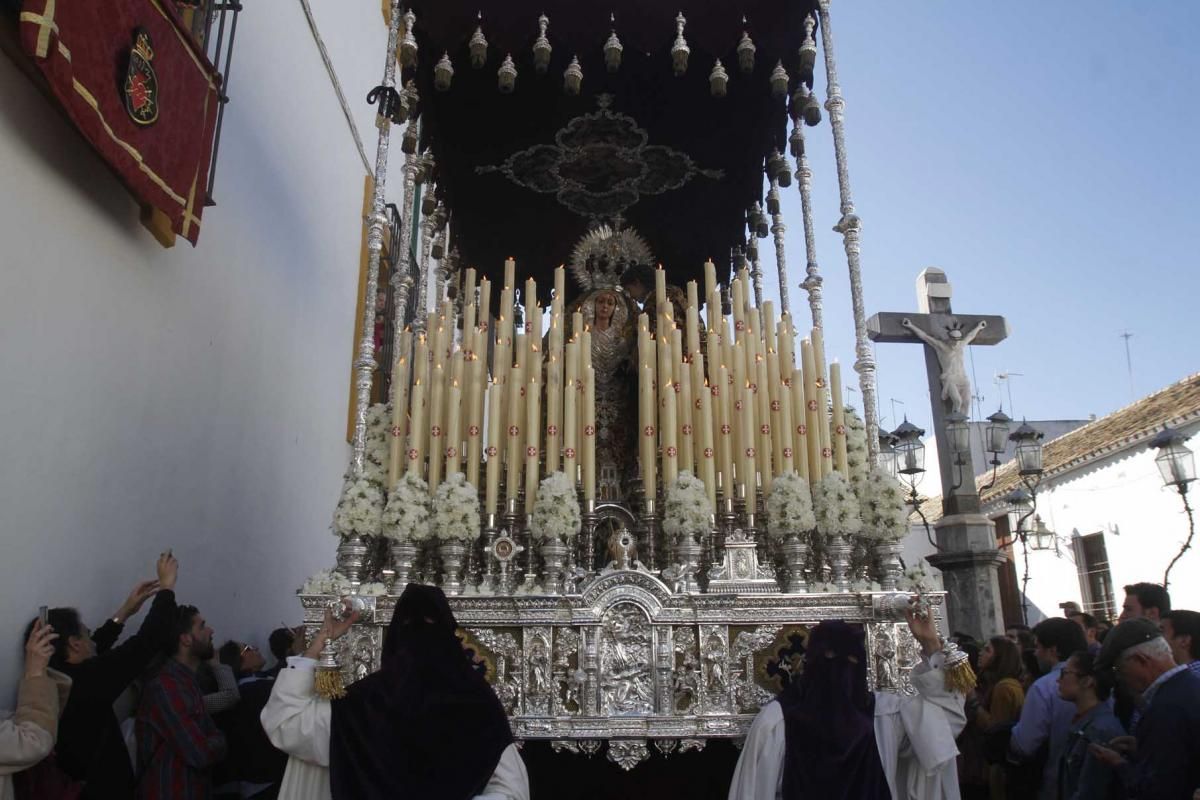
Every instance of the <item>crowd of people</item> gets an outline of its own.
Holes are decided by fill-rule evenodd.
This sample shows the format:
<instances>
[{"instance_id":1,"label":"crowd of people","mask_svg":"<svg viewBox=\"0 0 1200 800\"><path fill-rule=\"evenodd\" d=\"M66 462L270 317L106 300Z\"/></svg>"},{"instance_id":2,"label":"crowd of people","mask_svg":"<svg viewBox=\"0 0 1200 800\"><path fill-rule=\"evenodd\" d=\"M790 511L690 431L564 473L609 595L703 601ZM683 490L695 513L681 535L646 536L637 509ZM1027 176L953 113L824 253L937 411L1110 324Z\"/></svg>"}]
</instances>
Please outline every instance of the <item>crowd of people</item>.
<instances>
[{"instance_id":1,"label":"crowd of people","mask_svg":"<svg viewBox=\"0 0 1200 800\"><path fill-rule=\"evenodd\" d=\"M979 677L978 689L966 702L968 724L958 738L961 794L967 800L999 800L1010 798L1049 800L1200 799L1200 612L1172 608L1168 591L1155 583L1126 585L1121 613L1115 625L1082 611L1076 603L1063 603L1063 617L1045 619L1032 628L1018 624L982 643L956 633L952 638L971 655Z\"/></svg>"},{"instance_id":2,"label":"crowd of people","mask_svg":"<svg viewBox=\"0 0 1200 800\"><path fill-rule=\"evenodd\" d=\"M315 692L317 659L325 643L342 635L355 620L328 618L310 641L300 629L278 628L268 638L274 666L251 644L230 640L216 648L213 629L199 610L175 599L179 563L169 551L156 561L156 578L136 585L114 615L93 631L73 608L47 608L24 631L25 664L14 713L0 715L0 800L102 800L364 799L403 796L528 800L529 779L498 698L463 653L450 607L440 589L412 584L403 591L385 639L381 670L351 686L346 697L332 702ZM979 684L967 693L950 678L952 660L929 618L910 612L909 624L923 657L912 673L915 697L867 691L865 640L861 628L829 621L812 629L802 675L756 717L730 787L732 800L813 798L1019 798L1023 800L1200 800L1200 612L1172 608L1165 587L1141 582L1127 587L1120 618L1115 626L1064 603L1064 614L978 642L957 634L950 638L970 657ZM125 626L149 601L149 608L137 631L120 642Z\"/></svg>"},{"instance_id":3,"label":"crowd of people","mask_svg":"<svg viewBox=\"0 0 1200 800\"><path fill-rule=\"evenodd\" d=\"M281 669L306 647L302 629L278 628L268 638L275 664L270 670L255 646L230 640L215 648L213 630L197 607L178 603L174 592L180 564L169 551L158 558L155 579L137 584L114 614L93 630L74 608L50 608L26 627L24 672L19 683L15 713L0 715L0 800L44 800L205 799L277 798L288 756L271 744L259 719ZM149 608L137 630L119 643L126 625L149 602Z\"/></svg>"}]
</instances>

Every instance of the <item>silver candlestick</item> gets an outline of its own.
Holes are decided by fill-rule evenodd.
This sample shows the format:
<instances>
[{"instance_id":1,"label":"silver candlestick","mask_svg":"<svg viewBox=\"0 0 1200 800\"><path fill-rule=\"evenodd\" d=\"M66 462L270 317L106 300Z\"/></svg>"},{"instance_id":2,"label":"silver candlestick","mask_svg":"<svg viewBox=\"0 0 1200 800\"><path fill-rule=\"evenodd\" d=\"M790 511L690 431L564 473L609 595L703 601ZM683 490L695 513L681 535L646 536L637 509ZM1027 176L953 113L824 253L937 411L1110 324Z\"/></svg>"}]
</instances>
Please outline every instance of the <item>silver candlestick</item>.
<instances>
[{"instance_id":1,"label":"silver candlestick","mask_svg":"<svg viewBox=\"0 0 1200 800\"><path fill-rule=\"evenodd\" d=\"M591 575L595 570L595 533L598 522L598 517L596 513L596 501L592 499L584 501L582 517L582 537L581 550L582 568L586 574Z\"/></svg>"},{"instance_id":2,"label":"silver candlestick","mask_svg":"<svg viewBox=\"0 0 1200 800\"><path fill-rule=\"evenodd\" d=\"M535 552L536 548L532 531L532 514L527 514L524 519L523 538L527 552L526 570L523 580L523 588L531 592L536 585L538 574L536 557Z\"/></svg>"},{"instance_id":3,"label":"silver candlestick","mask_svg":"<svg viewBox=\"0 0 1200 800\"><path fill-rule=\"evenodd\" d=\"M442 587L445 594L451 596L456 596L462 593L463 585L461 581L461 576L466 545L461 541L453 539L440 542L438 549L442 564Z\"/></svg>"},{"instance_id":4,"label":"silver candlestick","mask_svg":"<svg viewBox=\"0 0 1200 800\"><path fill-rule=\"evenodd\" d=\"M496 524L497 520L495 513L488 513L485 518L483 533L483 576L481 585L491 592L496 592L496 567L497 563L493 552L496 539L500 534Z\"/></svg>"},{"instance_id":5,"label":"silver candlestick","mask_svg":"<svg viewBox=\"0 0 1200 800\"><path fill-rule=\"evenodd\" d=\"M656 556L655 545L658 527L658 516L656 512L656 503L654 498L644 500L644 510L641 518L643 547L639 550L639 559L649 569L653 571L656 567Z\"/></svg>"},{"instance_id":6,"label":"silver candlestick","mask_svg":"<svg viewBox=\"0 0 1200 800\"><path fill-rule=\"evenodd\" d=\"M406 539L399 541L393 541L389 544L393 571L394 575L392 587L399 587L400 592L412 579L412 572L418 549L411 540Z\"/></svg>"},{"instance_id":7,"label":"silver candlestick","mask_svg":"<svg viewBox=\"0 0 1200 800\"><path fill-rule=\"evenodd\" d=\"M363 572L369 545L365 538L357 534L353 534L340 540L337 550L337 562L339 572L346 576L352 587L352 591L356 591L362 582Z\"/></svg>"},{"instance_id":8,"label":"silver candlestick","mask_svg":"<svg viewBox=\"0 0 1200 800\"><path fill-rule=\"evenodd\" d=\"M545 594L554 596L562 593L564 565L568 548L557 537L546 541L541 545L540 550L544 566L543 573L543 590Z\"/></svg>"},{"instance_id":9,"label":"silver candlestick","mask_svg":"<svg viewBox=\"0 0 1200 800\"><path fill-rule=\"evenodd\" d=\"M783 544L783 550L787 566L787 580L785 591L790 594L799 594L806 593L808 589L804 574L809 549L802 534L794 533L786 537Z\"/></svg>"},{"instance_id":10,"label":"silver candlestick","mask_svg":"<svg viewBox=\"0 0 1200 800\"><path fill-rule=\"evenodd\" d=\"M849 574L849 559L852 547L843 534L834 534L829 540L829 549L832 572L832 580L840 593L849 591L850 581Z\"/></svg>"},{"instance_id":11,"label":"silver candlestick","mask_svg":"<svg viewBox=\"0 0 1200 800\"><path fill-rule=\"evenodd\" d=\"M879 580L883 591L896 591L901 571L899 557L903 547L899 541L885 541L875 544L875 550L879 563Z\"/></svg>"}]
</instances>

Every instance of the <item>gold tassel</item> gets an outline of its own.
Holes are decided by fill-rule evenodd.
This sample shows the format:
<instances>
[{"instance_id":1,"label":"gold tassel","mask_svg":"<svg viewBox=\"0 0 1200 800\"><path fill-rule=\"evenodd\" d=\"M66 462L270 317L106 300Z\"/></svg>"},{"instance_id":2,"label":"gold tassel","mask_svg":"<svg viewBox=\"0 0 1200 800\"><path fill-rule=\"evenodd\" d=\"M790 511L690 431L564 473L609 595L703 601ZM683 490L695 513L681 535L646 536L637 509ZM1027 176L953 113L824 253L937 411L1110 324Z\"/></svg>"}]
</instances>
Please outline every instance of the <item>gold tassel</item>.
<instances>
[{"instance_id":1,"label":"gold tassel","mask_svg":"<svg viewBox=\"0 0 1200 800\"><path fill-rule=\"evenodd\" d=\"M947 690L966 695L975 689L977 682L976 676L970 665L968 655L952 642L946 642L943 647L944 663L943 668L945 675L945 686Z\"/></svg>"},{"instance_id":2,"label":"gold tassel","mask_svg":"<svg viewBox=\"0 0 1200 800\"><path fill-rule=\"evenodd\" d=\"M315 689L318 696L330 700L343 698L346 694L341 672L337 669L317 668L315 678Z\"/></svg>"}]
</instances>

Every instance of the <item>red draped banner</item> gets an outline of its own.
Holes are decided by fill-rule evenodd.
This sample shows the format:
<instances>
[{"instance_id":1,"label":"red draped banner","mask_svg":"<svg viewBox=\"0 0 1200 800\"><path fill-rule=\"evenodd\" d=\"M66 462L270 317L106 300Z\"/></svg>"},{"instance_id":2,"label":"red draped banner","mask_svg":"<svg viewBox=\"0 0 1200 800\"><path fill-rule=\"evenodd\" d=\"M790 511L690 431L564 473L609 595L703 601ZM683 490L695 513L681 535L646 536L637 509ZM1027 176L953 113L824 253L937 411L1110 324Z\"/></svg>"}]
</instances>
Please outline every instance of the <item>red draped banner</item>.
<instances>
[{"instance_id":1,"label":"red draped banner","mask_svg":"<svg viewBox=\"0 0 1200 800\"><path fill-rule=\"evenodd\" d=\"M140 203L155 207L169 218L174 231L196 244L204 202L217 112L220 77L204 55L167 0L24 0L19 19L22 48L30 55L72 121L129 188ZM134 48L137 31L149 34L142 48Z\"/></svg>"}]
</instances>

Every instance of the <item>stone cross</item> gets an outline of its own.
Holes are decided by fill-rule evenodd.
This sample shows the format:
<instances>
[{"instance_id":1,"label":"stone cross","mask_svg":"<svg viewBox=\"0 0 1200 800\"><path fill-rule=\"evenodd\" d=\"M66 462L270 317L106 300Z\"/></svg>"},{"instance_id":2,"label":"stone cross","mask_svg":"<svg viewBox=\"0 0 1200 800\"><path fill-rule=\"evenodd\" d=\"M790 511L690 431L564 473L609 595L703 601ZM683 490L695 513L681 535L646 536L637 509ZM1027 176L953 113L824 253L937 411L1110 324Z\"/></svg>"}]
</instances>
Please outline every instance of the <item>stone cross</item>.
<instances>
[{"instance_id":1,"label":"stone cross","mask_svg":"<svg viewBox=\"0 0 1200 800\"><path fill-rule=\"evenodd\" d=\"M872 341L887 343L918 343L924 346L932 406L932 414L941 478L944 514L978 513L980 509L970 451L957 456L951 452L949 437L945 434L946 416L953 411L970 417L971 388L964 363L965 350L970 345L995 345L1008 336L1007 322L1003 317L954 314L951 309L951 287L944 272L935 268L927 268L917 278L918 303L921 313L913 314L886 312L875 314L867 321L868 335ZM956 459L964 463L956 466Z\"/></svg>"},{"instance_id":2,"label":"stone cross","mask_svg":"<svg viewBox=\"0 0 1200 800\"><path fill-rule=\"evenodd\" d=\"M939 552L928 557L931 564L941 570L949 600L948 605L950 629L967 632L981 641L1004 630L997 569L1006 559L996 548L994 525L981 512L974 478L975 472L969 451L958 456L951 452L945 418L955 410L966 415L970 408L971 388L962 359L969 344L994 345L1006 338L1009 330L1003 317L954 314L950 306L951 288L943 271L929 267L917 279L919 314L879 313L867 321L868 337L877 342L922 343L925 351L942 485L943 517L935 524Z\"/></svg>"}]
</instances>

